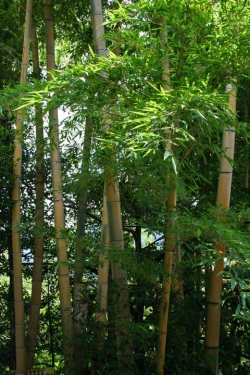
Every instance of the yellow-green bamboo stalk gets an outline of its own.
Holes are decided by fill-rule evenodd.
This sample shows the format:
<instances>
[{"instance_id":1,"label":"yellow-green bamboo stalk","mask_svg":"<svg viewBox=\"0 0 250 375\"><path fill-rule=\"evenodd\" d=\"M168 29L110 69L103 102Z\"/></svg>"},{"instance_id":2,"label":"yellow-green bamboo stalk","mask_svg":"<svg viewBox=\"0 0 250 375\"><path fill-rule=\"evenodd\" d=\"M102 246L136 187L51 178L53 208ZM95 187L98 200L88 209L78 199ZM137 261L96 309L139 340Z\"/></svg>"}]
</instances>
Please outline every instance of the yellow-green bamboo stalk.
<instances>
[{"instance_id":1,"label":"yellow-green bamboo stalk","mask_svg":"<svg viewBox=\"0 0 250 375\"><path fill-rule=\"evenodd\" d=\"M116 306L117 322L117 344L118 358L120 369L120 373L125 374L133 374L133 351L126 324L130 319L129 295L127 285L127 276L125 271L121 269L120 264L116 263L112 267L113 269L112 274L118 289ZM123 231L119 191L118 180L114 174L105 179L104 188L106 194L109 232L110 246L119 250L123 250L124 248ZM107 52L105 39L102 37L104 34L102 6L101 0L91 0L92 23L93 27L95 51L99 56L107 56ZM109 119L105 118L108 130Z\"/></svg>"},{"instance_id":2,"label":"yellow-green bamboo stalk","mask_svg":"<svg viewBox=\"0 0 250 375\"><path fill-rule=\"evenodd\" d=\"M226 247L224 243L214 243L213 246L216 251L215 264L210 270L208 279L207 292L207 312L205 336L205 353L209 355L206 360L208 366L214 375L218 374L219 335L220 329L221 296L224 264L224 258L226 250ZM216 201L218 213L218 221L225 221L225 216L222 210L229 209L230 201L233 168L228 159L234 159L235 132L234 128L225 128L223 132L222 147L226 153L221 155L221 165L219 175L217 195L217 201ZM230 95L229 104L230 108L234 111L236 111L236 91L232 85L226 85L226 91L231 91Z\"/></svg>"},{"instance_id":3,"label":"yellow-green bamboo stalk","mask_svg":"<svg viewBox=\"0 0 250 375\"><path fill-rule=\"evenodd\" d=\"M12 214L12 237L13 259L14 296L15 306L15 327L16 349L16 375L24 375L26 371L26 358L25 335L24 312L23 292L22 281L22 259L19 227L20 229L20 187L22 158L22 135L23 129L24 113L21 108L18 112L16 122L16 129L14 159L13 178L14 178L12 194L13 205ZM33 3L32 0L27 0L26 5L26 11L24 37L20 82L21 84L27 82L27 72L29 60L30 39L30 35L32 16L32 7Z\"/></svg>"},{"instance_id":4,"label":"yellow-green bamboo stalk","mask_svg":"<svg viewBox=\"0 0 250 375\"><path fill-rule=\"evenodd\" d=\"M176 208L177 192L173 171L169 173L169 189L168 204L167 208L169 215L167 222L165 245L165 250L163 267L164 271L161 294L160 311L157 348L156 363L156 374L164 374L164 370L166 346L166 342L168 326L169 305L170 301L171 281L173 258L176 247L176 238L173 232L174 226L174 220L173 215ZM160 35L162 48L165 53L165 55L162 61L162 80L163 82L162 87L167 92L170 88L170 75L169 60L167 50L168 39L167 38L167 28L163 19L160 22L163 29ZM167 139L166 144L166 150L174 152L170 138L170 134L166 134Z\"/></svg>"},{"instance_id":5,"label":"yellow-green bamboo stalk","mask_svg":"<svg viewBox=\"0 0 250 375\"><path fill-rule=\"evenodd\" d=\"M99 258L98 272L97 289L97 307L95 317L95 321L97 325L98 329L98 335L96 338L97 346L93 354L92 373L95 374L97 369L101 375L102 374L103 366L102 362L97 359L98 355L98 352L102 351L104 347L106 329L107 321L107 311L108 289L109 263L107 249L109 245L109 232L107 210L106 198L106 194L104 192L103 203L102 221L101 228L101 236Z\"/></svg>"},{"instance_id":6,"label":"yellow-green bamboo stalk","mask_svg":"<svg viewBox=\"0 0 250 375\"><path fill-rule=\"evenodd\" d=\"M118 356L120 371L121 374L133 374L133 352L132 343L127 326L130 320L130 315L129 296L127 284L127 276L126 271L124 271L119 263L111 263L112 271L112 275L117 288L117 294L115 307L116 307L117 342L118 350ZM122 227L121 205L118 181L116 177L112 176L105 180L105 187L107 203L107 208L109 232L110 248L120 250L124 250L123 226Z\"/></svg>"},{"instance_id":7,"label":"yellow-green bamboo stalk","mask_svg":"<svg viewBox=\"0 0 250 375\"><path fill-rule=\"evenodd\" d=\"M97 293L97 310L95 318L96 322L101 322L104 328L107 321L106 313L107 314L108 278L109 272L109 263L107 251L107 247L109 246L109 232L107 211L106 194L104 194L103 203L103 208L101 230L100 252L99 255L98 276ZM100 335L104 341L105 329L101 329Z\"/></svg>"},{"instance_id":8,"label":"yellow-green bamboo stalk","mask_svg":"<svg viewBox=\"0 0 250 375\"><path fill-rule=\"evenodd\" d=\"M174 226L174 221L173 214L175 210L176 205L177 189L172 187L172 189L169 193L168 202L168 211L170 216L167 221L167 231L165 243L165 247L164 262L163 267L164 271L161 294L160 311L158 335L158 339L156 365L156 374L164 374L164 369L166 346L166 342L168 327L168 321L169 309L171 286L171 278L173 259L173 255L175 250L176 240L175 236L173 232Z\"/></svg>"},{"instance_id":9,"label":"yellow-green bamboo stalk","mask_svg":"<svg viewBox=\"0 0 250 375\"><path fill-rule=\"evenodd\" d=\"M59 136L58 115L57 109L52 109L49 111L50 121L51 153L52 177L54 207L54 212L56 239L59 267L59 286L61 310L63 339L65 366L65 375L74 375L72 342L73 338L73 324L71 315L72 309L71 304L70 291L69 268L66 242L63 233L65 227L64 216L64 210L62 188L61 169ZM48 71L52 71L55 67L54 29L52 9L50 6L50 0L44 0L45 7L44 16L45 14L46 34L47 64Z\"/></svg>"},{"instance_id":10,"label":"yellow-green bamboo stalk","mask_svg":"<svg viewBox=\"0 0 250 375\"><path fill-rule=\"evenodd\" d=\"M106 194L104 194L103 203L103 208L101 230L101 234L100 249L98 271L98 281L97 300L97 304L96 321L101 322L106 325L107 300L108 281L109 269L109 263L107 251L107 247L109 246L109 232L107 211Z\"/></svg>"},{"instance_id":11,"label":"yellow-green bamboo stalk","mask_svg":"<svg viewBox=\"0 0 250 375\"><path fill-rule=\"evenodd\" d=\"M34 259L32 282L31 302L28 326L27 351L27 369L32 369L34 362L34 358L37 342L37 338L39 319L40 306L41 302L42 278L43 248L44 244L44 238L42 233L44 225L44 162L43 131L42 111L40 105L35 107L36 119L36 215L35 226L36 232L35 236ZM36 26L33 20L32 24L31 37L31 48L33 63L33 72L36 79L40 78L40 72L38 46L36 31Z\"/></svg>"}]
</instances>

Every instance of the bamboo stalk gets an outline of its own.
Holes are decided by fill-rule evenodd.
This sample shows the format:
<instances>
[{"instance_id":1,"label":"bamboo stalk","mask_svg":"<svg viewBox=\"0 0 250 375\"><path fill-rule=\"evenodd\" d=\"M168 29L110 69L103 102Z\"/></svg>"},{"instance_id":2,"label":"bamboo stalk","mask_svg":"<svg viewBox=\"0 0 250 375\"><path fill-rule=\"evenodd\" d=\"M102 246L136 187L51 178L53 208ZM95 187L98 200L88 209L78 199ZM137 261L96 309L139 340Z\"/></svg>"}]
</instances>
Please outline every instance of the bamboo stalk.
<instances>
[{"instance_id":1,"label":"bamboo stalk","mask_svg":"<svg viewBox=\"0 0 250 375\"><path fill-rule=\"evenodd\" d=\"M93 354L92 369L92 373L95 374L97 370L101 375L103 370L103 366L102 362L98 358L98 352L102 352L104 348L105 337L107 322L107 311L108 289L109 263L107 249L109 245L109 232L107 211L106 196L104 191L103 204L102 220L101 229L101 236L99 258L98 270L97 291L97 307L95 317L95 322L97 326L98 330L98 335L96 338L97 343L97 347Z\"/></svg>"},{"instance_id":2,"label":"bamboo stalk","mask_svg":"<svg viewBox=\"0 0 250 375\"><path fill-rule=\"evenodd\" d=\"M82 282L83 270L82 262L84 254L84 248L82 241L85 235L86 225L86 216L88 192L88 179L92 131L92 124L88 116L86 118L84 136L84 141L82 159L82 171L79 183L79 196L78 194L79 201L77 223L77 238L74 273L74 320L73 324L74 338L74 359L76 366L76 375L82 375L82 366L83 358L81 348L81 336L86 332L87 310L87 286Z\"/></svg>"},{"instance_id":3,"label":"bamboo stalk","mask_svg":"<svg viewBox=\"0 0 250 375\"><path fill-rule=\"evenodd\" d=\"M83 247L81 241L85 235L87 201L88 193L88 177L89 169L90 153L92 133L92 124L89 118L86 117L83 152L82 161L82 171L79 183L79 204L78 208L77 229L77 235L76 258L74 278L74 284L82 282L83 268L82 264L83 252Z\"/></svg>"},{"instance_id":4,"label":"bamboo stalk","mask_svg":"<svg viewBox=\"0 0 250 375\"><path fill-rule=\"evenodd\" d=\"M43 132L43 128L42 111L40 105L35 107L36 117L36 212L35 227L37 232L35 235L34 260L32 282L31 302L28 327L27 350L27 369L32 369L34 362L34 358L37 342L37 338L39 319L40 306L41 302L42 278L43 248L44 244L44 238L42 232L44 225L44 163ZM36 78L40 78L40 72L38 48L38 44L36 32L36 26L34 22L32 22L31 39L31 47L33 63L33 73Z\"/></svg>"},{"instance_id":5,"label":"bamboo stalk","mask_svg":"<svg viewBox=\"0 0 250 375\"><path fill-rule=\"evenodd\" d=\"M115 303L116 313L117 341L118 357L120 372L122 374L133 374L133 351L131 339L127 326L130 320L129 294L127 284L127 276L126 271L122 269L120 263L111 263L112 271L112 275L117 288L116 305ZM109 231L110 247L119 251L124 250L124 244L120 198L119 187L117 179L113 176L105 180L105 189L107 196L107 207Z\"/></svg>"},{"instance_id":6,"label":"bamboo stalk","mask_svg":"<svg viewBox=\"0 0 250 375\"><path fill-rule=\"evenodd\" d=\"M13 205L12 214L12 238L13 260L14 286L15 314L15 329L16 351L16 371L17 375L24 375L26 371L26 358L25 335L24 310L22 279L22 259L20 239L20 225L21 221L20 200L20 185L22 161L22 137L24 117L24 112L21 108L17 113L16 126L15 146L14 155L14 161L13 176L14 178L12 194ZM26 5L26 11L24 37L20 81L21 84L27 82L27 72L29 60L30 38L30 34L32 14L32 0L27 0Z\"/></svg>"},{"instance_id":7,"label":"bamboo stalk","mask_svg":"<svg viewBox=\"0 0 250 375\"><path fill-rule=\"evenodd\" d=\"M101 230L101 237L100 246L101 250L99 255L98 276L98 282L97 287L98 285L97 296L97 310L95 320L102 323L103 327L107 324L107 320L106 316L107 312L107 305L108 287L109 265L107 250L107 246L109 246L109 232L107 211L106 194L104 194L103 203L103 208ZM105 329L101 329L100 332L102 340L104 341Z\"/></svg>"},{"instance_id":8,"label":"bamboo stalk","mask_svg":"<svg viewBox=\"0 0 250 375\"><path fill-rule=\"evenodd\" d=\"M54 211L55 226L57 250L58 250L59 274L59 286L61 309L63 339L63 344L65 364L65 375L73 375L74 373L72 344L73 336L73 324L71 316L71 303L70 292L69 269L66 241L63 234L65 228L63 199L62 188L61 169L60 152L58 114L57 109L52 109L49 111L50 121L51 150L52 181L53 189ZM47 67L48 71L52 71L55 67L54 29L52 9L50 5L50 0L44 0L45 7L44 12L45 17L46 33L47 63ZM48 75L48 81L50 78Z\"/></svg>"},{"instance_id":9,"label":"bamboo stalk","mask_svg":"<svg viewBox=\"0 0 250 375\"><path fill-rule=\"evenodd\" d=\"M219 335L220 331L221 296L224 264L224 259L226 251L226 247L224 243L214 243L213 246L216 251L215 260L215 265L210 270L208 278L207 297L207 312L205 336L205 354L209 355L206 359L206 363L214 375L218 374ZM229 209L230 201L233 168L228 159L234 159L235 132L234 128L225 128L223 132L222 147L226 152L221 157L221 166L219 174L217 197L217 221L226 221L224 210ZM226 85L226 92L231 91L229 98L229 105L232 110L236 112L236 93L235 88L231 85Z\"/></svg>"},{"instance_id":10,"label":"bamboo stalk","mask_svg":"<svg viewBox=\"0 0 250 375\"><path fill-rule=\"evenodd\" d=\"M174 212L176 208L177 196L177 192L175 180L172 169L170 166L170 171L168 176L169 182L169 192L167 209L169 214L166 231L165 248L163 268L164 272L162 284L160 308L160 312L158 334L159 332L158 338L156 358L156 374L164 374L164 370L168 322L170 297L171 285L171 278L174 253L176 249L176 238L173 232L174 228ZM165 52L165 56L162 60L162 79L163 83L162 86L165 91L170 90L170 71L169 60L167 52L167 46L168 42L167 35L167 29L163 17L160 21L162 29L160 36L162 48ZM166 150L174 152L169 134L166 134L167 139L166 144Z\"/></svg>"},{"instance_id":11,"label":"bamboo stalk","mask_svg":"<svg viewBox=\"0 0 250 375\"><path fill-rule=\"evenodd\" d=\"M169 305L170 301L171 283L171 277L173 260L173 256L175 249L176 244L176 240L175 236L173 232L174 226L174 221L173 214L175 210L176 205L177 191L175 187L173 190L169 192L168 205L168 210L170 215L167 222L167 231L165 243L165 247L164 262L163 266L164 272L162 284L161 297L160 308L159 327L158 331L159 333L158 340L156 366L156 374L164 374L165 355L166 349L166 342L168 327Z\"/></svg>"},{"instance_id":12,"label":"bamboo stalk","mask_svg":"<svg viewBox=\"0 0 250 375\"><path fill-rule=\"evenodd\" d=\"M133 374L133 353L130 336L127 330L126 323L129 322L130 318L129 295L127 285L127 276L125 271L121 269L119 262L112 265L112 274L118 289L116 307L116 312L117 342L118 360L121 374ZM106 192L108 219L110 246L120 251L124 249L123 231L118 180L112 173L104 182L104 191ZM107 57L107 52L105 39L101 37L104 35L103 18L102 5L101 0L91 0L92 24L93 24L94 42L96 54ZM105 122L107 125L107 130L110 122L109 118L105 118ZM106 171L105 175L108 175L107 170Z\"/></svg>"}]
</instances>

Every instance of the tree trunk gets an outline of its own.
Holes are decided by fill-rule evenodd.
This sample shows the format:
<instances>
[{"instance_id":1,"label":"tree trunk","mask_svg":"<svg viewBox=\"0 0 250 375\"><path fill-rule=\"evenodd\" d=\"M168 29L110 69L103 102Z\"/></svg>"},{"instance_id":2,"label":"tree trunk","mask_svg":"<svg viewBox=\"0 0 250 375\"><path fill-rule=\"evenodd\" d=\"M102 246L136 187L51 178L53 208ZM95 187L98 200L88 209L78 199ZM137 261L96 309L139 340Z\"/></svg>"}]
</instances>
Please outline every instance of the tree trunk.
<instances>
[{"instance_id":1,"label":"tree trunk","mask_svg":"<svg viewBox=\"0 0 250 375\"><path fill-rule=\"evenodd\" d=\"M12 194L13 205L12 214L12 235L13 257L14 289L15 311L15 317L16 361L16 375L24 375L26 371L26 359L25 336L24 311L23 291L22 282L22 259L20 239L20 187L22 158L22 138L24 115L23 109L18 111L16 123L15 149L14 152L14 163L13 176L14 180ZM32 0L27 0L26 7L26 12L24 36L23 50L21 72L20 83L22 84L27 82L27 73L29 58L30 36L32 13Z\"/></svg>"},{"instance_id":2,"label":"tree trunk","mask_svg":"<svg viewBox=\"0 0 250 375\"><path fill-rule=\"evenodd\" d=\"M63 232L65 228L64 217L64 210L62 189L61 166L59 144L59 137L58 114L57 109L52 109L49 111L50 121L51 153L52 179L54 206L54 212L56 239L59 267L59 286L61 309L63 339L63 345L65 364L65 375L73 375L74 373L72 344L73 334L73 324L71 315L72 309L71 305L70 290L69 269L66 242ZM48 71L55 69L55 54L54 41L53 18L52 11L49 0L44 0L45 8L46 39L47 55L47 67Z\"/></svg>"},{"instance_id":3,"label":"tree trunk","mask_svg":"<svg viewBox=\"0 0 250 375\"><path fill-rule=\"evenodd\" d=\"M207 312L205 336L205 354L207 354L206 363L214 375L218 375L218 363L219 343L220 323L221 301L221 297L224 263L224 258L226 250L226 247L224 243L214 243L213 246L216 251L215 260L215 265L210 270L208 279L207 296ZM233 170L231 165L227 158L233 159L234 155L235 133L234 128L225 128L223 132L222 147L225 151L221 158L221 166L219 175L217 195L217 221L225 221L226 219L224 210L229 209L230 201L232 178L232 174ZM226 85L226 91L232 91L230 95L230 108L235 111L236 109L236 92L232 85Z\"/></svg>"},{"instance_id":4,"label":"tree trunk","mask_svg":"<svg viewBox=\"0 0 250 375\"><path fill-rule=\"evenodd\" d=\"M35 236L34 259L32 282L31 302L28 327L27 350L27 369L32 369L34 362L34 358L37 342L37 338L41 300L42 282L42 273L43 253L44 239L43 235L44 219L44 164L43 133L43 126L42 111L40 105L35 107L36 119L36 205ZM40 78L39 56L38 51L38 43L36 33L36 26L34 22L32 24L31 47L33 63L33 69L34 77L38 79Z\"/></svg>"}]
</instances>

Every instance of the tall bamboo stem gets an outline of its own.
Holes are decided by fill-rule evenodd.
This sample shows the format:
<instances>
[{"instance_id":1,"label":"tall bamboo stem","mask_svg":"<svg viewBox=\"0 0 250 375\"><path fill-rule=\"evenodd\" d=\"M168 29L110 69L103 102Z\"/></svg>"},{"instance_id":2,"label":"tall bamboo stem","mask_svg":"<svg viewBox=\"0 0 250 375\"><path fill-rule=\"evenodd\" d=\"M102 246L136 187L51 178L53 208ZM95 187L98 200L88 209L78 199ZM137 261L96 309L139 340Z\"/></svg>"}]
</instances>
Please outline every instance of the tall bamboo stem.
<instances>
[{"instance_id":1,"label":"tall bamboo stem","mask_svg":"<svg viewBox=\"0 0 250 375\"><path fill-rule=\"evenodd\" d=\"M173 255L175 250L176 240L175 236L173 232L174 226L174 221L173 214L175 210L176 204L177 192L175 187L169 192L168 203L168 207L169 217L167 221L167 231L165 243L165 247L164 262L163 266L164 272L162 284L161 296L160 309L159 326L158 333L159 331L157 351L156 374L164 374L165 355L166 349L166 342L168 327L169 305L170 301L171 283L171 278L173 259Z\"/></svg>"},{"instance_id":2,"label":"tall bamboo stem","mask_svg":"<svg viewBox=\"0 0 250 375\"><path fill-rule=\"evenodd\" d=\"M129 295L127 283L127 276L126 271L122 269L120 263L111 263L112 271L112 275L117 289L116 302L115 306L116 310L117 342L118 350L118 356L120 371L121 374L133 374L133 352L131 339L128 331L127 324L130 320L130 316ZM123 225L122 224L121 207L119 187L116 177L112 176L105 180L105 189L107 197L107 207L109 231L110 247L119 251L124 250Z\"/></svg>"},{"instance_id":3,"label":"tall bamboo stem","mask_svg":"<svg viewBox=\"0 0 250 375\"><path fill-rule=\"evenodd\" d=\"M17 375L24 375L26 371L26 358L25 335L24 312L23 290L22 283L22 259L20 239L20 225L21 221L20 214L20 185L22 161L22 137L24 117L24 113L22 109L18 111L16 122L15 151L14 149L14 161L13 176L14 178L12 194L13 205L12 214L12 237L13 259L14 287L15 313L15 323L16 355L16 371ZM26 5L26 11L24 37L20 82L21 84L27 82L27 72L29 60L30 39L30 35L32 15L32 7L33 3L32 0L27 0Z\"/></svg>"},{"instance_id":4,"label":"tall bamboo stem","mask_svg":"<svg viewBox=\"0 0 250 375\"><path fill-rule=\"evenodd\" d=\"M205 336L205 353L209 355L207 358L206 363L214 375L218 375L218 362L219 344L220 324L221 302L221 297L224 263L226 248L225 244L223 243L214 243L213 246L216 251L215 260L215 264L209 272L207 292L207 312ZM234 128L225 128L223 132L222 147L226 152L221 157L221 165L219 175L217 195L217 200L216 202L218 209L217 221L222 221L226 220L223 210L229 209L230 201L233 168L228 159L234 159L235 132ZM231 85L226 85L226 91L231 91L229 98L229 105L232 110L236 112L236 93L235 88Z\"/></svg>"},{"instance_id":5,"label":"tall bamboo stem","mask_svg":"<svg viewBox=\"0 0 250 375\"><path fill-rule=\"evenodd\" d=\"M36 217L35 224L36 232L35 236L34 259L32 283L31 301L28 328L27 351L27 369L32 369L34 362L34 358L37 342L37 338L39 319L40 306L41 302L42 278L43 248L44 244L43 230L44 224L44 163L43 128L42 111L40 105L35 107L36 119ZM40 72L38 48L38 44L36 32L36 26L33 20L32 24L31 39L31 48L33 63L33 71L35 78L40 79Z\"/></svg>"},{"instance_id":6,"label":"tall bamboo stem","mask_svg":"<svg viewBox=\"0 0 250 375\"><path fill-rule=\"evenodd\" d=\"M97 289L97 307L95 317L95 321L97 325L98 329L98 336L96 337L97 345L96 351L93 355L93 359L92 372L94 374L96 370L102 375L103 367L102 361L98 360L98 352L103 351L104 347L106 329L107 321L107 311L108 289L109 267L109 263L107 249L109 245L109 232L107 211L106 196L104 191L103 204L102 220L101 229L101 236L99 258L98 272Z\"/></svg>"},{"instance_id":7,"label":"tall bamboo stem","mask_svg":"<svg viewBox=\"0 0 250 375\"><path fill-rule=\"evenodd\" d=\"M64 215L64 207L63 202L62 185L61 170L59 134L58 113L57 109L52 109L49 111L50 121L51 153L52 177L54 209L55 228L59 267L59 286L61 310L64 352L65 366L65 375L74 374L73 363L73 352L72 348L73 330L73 324L71 314L72 309L71 306L70 290L69 271L68 259L66 241L63 232L65 228ZM47 63L47 67L48 71L55 69L54 30L52 9L50 5L50 0L44 0L45 8L44 13L45 17L46 33Z\"/></svg>"},{"instance_id":8,"label":"tall bamboo stem","mask_svg":"<svg viewBox=\"0 0 250 375\"><path fill-rule=\"evenodd\" d=\"M159 326L158 331L159 333L157 347L156 370L156 374L164 374L165 355L166 349L166 343L168 324L169 309L171 285L171 277L173 261L173 257L176 247L176 238L173 232L174 226L174 219L173 215L176 208L177 192L174 175L170 167L169 178L169 192L167 209L169 214L167 222L165 245L164 261L163 266L164 272L162 284L160 308ZM163 82L162 87L167 92L170 88L170 73L169 60L167 50L168 39L167 38L167 28L163 19L160 21L162 29L160 36L163 51L165 51L165 55L162 61L162 80ZM168 138L166 142L166 150L174 152L169 134L165 134Z\"/></svg>"},{"instance_id":9,"label":"tall bamboo stem","mask_svg":"<svg viewBox=\"0 0 250 375\"><path fill-rule=\"evenodd\" d=\"M90 157L90 153L92 133L92 124L88 116L86 118L84 136L84 141L82 159L82 171L79 183L79 201L77 223L77 239L75 259L74 280L74 324L73 322L74 330L74 359L76 366L76 375L82 375L82 367L83 359L80 342L81 342L81 336L86 332L87 308L86 298L87 296L87 286L82 282L83 270L82 260L83 260L84 247L82 243L84 236L85 238L86 224L86 216L88 192L88 178Z\"/></svg>"},{"instance_id":10,"label":"tall bamboo stem","mask_svg":"<svg viewBox=\"0 0 250 375\"><path fill-rule=\"evenodd\" d=\"M86 118L84 137L83 153L82 160L82 172L80 177L79 186L79 195L78 193L79 201L78 211L77 226L77 235L76 258L74 278L74 285L82 282L83 268L82 263L83 251L83 247L80 241L85 237L86 223L87 197L88 197L88 177L89 169L90 153L92 133L92 124L88 116Z\"/></svg>"},{"instance_id":11,"label":"tall bamboo stem","mask_svg":"<svg viewBox=\"0 0 250 375\"><path fill-rule=\"evenodd\" d=\"M116 312L117 316L117 347L120 373L125 374L129 374L133 373L133 352L130 337L126 325L130 318L129 295L127 285L127 276L125 271L121 269L120 263L114 263L112 274L118 290L117 293ZM109 232L110 246L118 250L124 250L123 230L121 212L120 198L118 180L112 173L105 181L104 186L104 191L106 192L108 220ZM95 50L98 55L106 57L107 55L106 43L104 38L101 38L104 34L102 6L101 0L91 0L91 5L92 19L94 38ZM105 121L108 126L110 121L106 117Z\"/></svg>"}]
</instances>

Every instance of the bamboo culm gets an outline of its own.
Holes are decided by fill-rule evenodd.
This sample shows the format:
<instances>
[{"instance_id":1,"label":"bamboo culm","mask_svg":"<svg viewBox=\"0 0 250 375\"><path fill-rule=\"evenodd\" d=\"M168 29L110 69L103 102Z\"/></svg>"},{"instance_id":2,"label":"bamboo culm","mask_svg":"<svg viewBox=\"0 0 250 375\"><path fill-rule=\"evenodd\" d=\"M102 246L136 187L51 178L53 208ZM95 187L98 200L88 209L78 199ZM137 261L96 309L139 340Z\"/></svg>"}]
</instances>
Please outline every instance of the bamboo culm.
<instances>
[{"instance_id":1,"label":"bamboo culm","mask_svg":"<svg viewBox=\"0 0 250 375\"><path fill-rule=\"evenodd\" d=\"M59 132L58 109L50 109L49 113L50 119L51 156L52 180L54 207L54 214L57 250L58 254L59 270L59 288L61 309L63 341L63 345L65 365L64 374L67 375L74 375L73 352L72 346L73 334L73 324L71 314L72 310L71 301L70 290L69 269L67 249L66 241L63 232L65 228L63 196L62 189L61 167L60 154ZM45 15L46 35L47 65L48 72L55 69L55 59L54 36L53 15L49 0L44 1L45 6L44 15ZM50 79L49 74L47 79Z\"/></svg>"},{"instance_id":2,"label":"bamboo culm","mask_svg":"<svg viewBox=\"0 0 250 375\"><path fill-rule=\"evenodd\" d=\"M205 353L209 355L206 363L214 375L218 374L219 335L220 331L221 296L224 264L224 259L226 251L226 245L222 242L216 242L212 245L216 251L214 262L214 266L209 271L206 295L207 293L207 312L205 334ZM224 128L222 140L222 147L226 153L221 155L221 165L219 175L217 194L217 221L226 221L225 210L229 210L231 190L233 167L229 160L234 158L235 132L234 127ZM235 88L231 85L226 85L226 92L230 91L229 98L229 105L232 110L236 112L236 93Z\"/></svg>"},{"instance_id":3,"label":"bamboo culm","mask_svg":"<svg viewBox=\"0 0 250 375\"><path fill-rule=\"evenodd\" d=\"M16 126L15 145L14 156L13 181L12 199L13 203L12 216L12 238L13 260L14 295L15 315L15 330L16 352L16 375L24 375L26 372L26 357L25 334L24 311L23 291L22 280L22 259L20 239L21 210L20 203L20 186L22 162L22 152L24 112L21 108L17 113ZM26 11L24 35L23 50L21 68L20 84L23 84L27 82L27 72L29 60L30 40L30 36L32 17L32 8L33 4L32 0L27 0L26 5Z\"/></svg>"},{"instance_id":4,"label":"bamboo culm","mask_svg":"<svg viewBox=\"0 0 250 375\"><path fill-rule=\"evenodd\" d=\"M82 166L81 175L79 181L79 187L78 200L79 198L77 221L77 238L75 258L74 277L74 294L73 298L74 302L73 309L74 307L74 319L73 323L74 341L74 359L76 366L75 370L77 375L82 375L82 369L83 359L81 347L81 335L85 334L86 328L87 314L88 286L82 282L83 272L83 265L84 249L83 240L85 236L86 226L86 216L88 192L88 180L89 170L90 154L92 134L92 123L87 115L85 124L84 139L82 158Z\"/></svg>"},{"instance_id":5,"label":"bamboo culm","mask_svg":"<svg viewBox=\"0 0 250 375\"><path fill-rule=\"evenodd\" d=\"M171 277L174 253L176 250L176 237L174 233L174 211L176 210L177 192L174 173L169 162L168 180L169 182L169 191L167 208L169 215L167 222L165 241L165 247L163 268L164 272L161 291L160 312L158 332L158 337L156 357L156 373L163 375L164 373L165 357L167 337L168 325L169 310L171 286ZM160 36L163 51L166 53L162 60L162 86L165 92L170 91L170 75L169 60L167 50L168 39L167 38L167 27L163 18L161 21L162 30ZM174 151L169 133L166 133L166 150L172 152L174 155Z\"/></svg>"},{"instance_id":6,"label":"bamboo culm","mask_svg":"<svg viewBox=\"0 0 250 375\"><path fill-rule=\"evenodd\" d=\"M32 281L32 286L30 310L28 326L27 349L27 369L32 369L34 362L34 358L37 342L40 306L41 302L42 278L43 249L44 243L43 231L44 223L44 168L43 127L42 110L39 104L35 107L36 121L36 215L35 224L36 232L35 236L34 259ZM31 41L31 48L33 63L33 71L34 75L38 80L40 77L40 72L38 48L38 43L36 33L36 26L33 20L32 24Z\"/></svg>"},{"instance_id":7,"label":"bamboo culm","mask_svg":"<svg viewBox=\"0 0 250 375\"><path fill-rule=\"evenodd\" d=\"M127 276L125 271L121 269L120 263L114 263L112 266L112 274L118 291L117 295L116 312L117 340L117 350L120 373L128 375L133 374L133 351L130 336L127 327L127 322L129 322L130 318L129 295L127 285ZM118 178L111 173L110 174L106 168L105 175L107 176L104 183L104 190L106 193L106 199L108 219L109 234L110 246L118 251L124 250L123 230L121 213L121 209ZM91 0L91 8L95 50L97 55L107 57L107 52L105 39L102 37L104 34L102 6L101 0ZM103 116L107 132L111 121L109 118Z\"/></svg>"}]
</instances>

